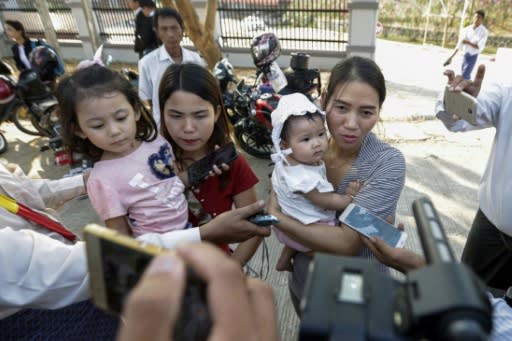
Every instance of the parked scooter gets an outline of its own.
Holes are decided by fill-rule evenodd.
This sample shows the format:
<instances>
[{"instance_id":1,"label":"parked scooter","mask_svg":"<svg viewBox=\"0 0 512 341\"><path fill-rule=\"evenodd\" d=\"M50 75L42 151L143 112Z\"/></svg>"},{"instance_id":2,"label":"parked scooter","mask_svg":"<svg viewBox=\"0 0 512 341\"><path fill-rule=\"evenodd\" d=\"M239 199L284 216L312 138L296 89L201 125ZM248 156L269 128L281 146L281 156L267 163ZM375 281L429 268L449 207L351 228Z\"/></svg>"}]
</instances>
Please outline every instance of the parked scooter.
<instances>
[{"instance_id":1,"label":"parked scooter","mask_svg":"<svg viewBox=\"0 0 512 341\"><path fill-rule=\"evenodd\" d=\"M15 95L14 90L8 77L0 73L0 123L8 120L10 115L6 108L10 102L14 100ZM0 130L0 154L5 152L8 147L8 143L5 137ZM6 65L2 62L0 62L0 69L4 72L3 67Z\"/></svg>"},{"instance_id":2,"label":"parked scooter","mask_svg":"<svg viewBox=\"0 0 512 341\"><path fill-rule=\"evenodd\" d=\"M37 136L42 136L52 138L59 133L54 129L57 122L55 114L55 109L57 102L49 86L41 81L37 72L31 69L25 70L21 72L16 82L12 68L5 61L0 61L0 86L1 90L0 99L0 122L8 121L12 121L18 129L27 134ZM0 152L7 150L7 141L3 137L0 141ZM28 125L23 118L26 116L30 122Z\"/></svg>"},{"instance_id":3,"label":"parked scooter","mask_svg":"<svg viewBox=\"0 0 512 341\"><path fill-rule=\"evenodd\" d=\"M275 62L280 54L281 48L277 37L272 33L265 33L254 38L251 47L251 53L257 70L254 84L249 85L243 80L239 81L234 74L234 70L228 59L224 58L216 64L213 71L219 83L223 96L224 104L228 112L230 120L234 127L235 136L243 150L256 157L269 159L273 149L271 137L272 126L271 121L271 113L277 106L281 95L297 92L305 93L313 101L318 100L321 87L319 70L308 68L309 55L302 53L292 54L290 69L279 75L281 71Z\"/></svg>"}]
</instances>

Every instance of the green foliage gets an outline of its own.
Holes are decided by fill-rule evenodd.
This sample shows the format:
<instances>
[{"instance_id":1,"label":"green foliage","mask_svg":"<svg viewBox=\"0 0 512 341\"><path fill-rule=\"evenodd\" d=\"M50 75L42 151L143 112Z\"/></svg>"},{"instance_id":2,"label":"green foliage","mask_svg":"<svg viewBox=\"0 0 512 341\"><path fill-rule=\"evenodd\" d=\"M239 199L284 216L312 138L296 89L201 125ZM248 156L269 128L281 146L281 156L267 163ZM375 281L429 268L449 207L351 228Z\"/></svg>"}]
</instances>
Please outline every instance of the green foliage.
<instances>
[{"instance_id":1,"label":"green foliage","mask_svg":"<svg viewBox=\"0 0 512 341\"><path fill-rule=\"evenodd\" d=\"M420 28L425 26L427 16L429 0L379 0L379 20L385 25L393 25L414 28ZM474 12L478 9L484 9L486 13L484 24L489 30L491 34L508 36L512 35L512 6L510 6L510 0L470 0L468 8L465 17L464 27L472 22ZM464 0L431 0L430 19L429 27L435 30L443 30L446 22L448 31L459 32L461 16L464 5ZM446 5L446 15L444 14L442 3Z\"/></svg>"}]
</instances>

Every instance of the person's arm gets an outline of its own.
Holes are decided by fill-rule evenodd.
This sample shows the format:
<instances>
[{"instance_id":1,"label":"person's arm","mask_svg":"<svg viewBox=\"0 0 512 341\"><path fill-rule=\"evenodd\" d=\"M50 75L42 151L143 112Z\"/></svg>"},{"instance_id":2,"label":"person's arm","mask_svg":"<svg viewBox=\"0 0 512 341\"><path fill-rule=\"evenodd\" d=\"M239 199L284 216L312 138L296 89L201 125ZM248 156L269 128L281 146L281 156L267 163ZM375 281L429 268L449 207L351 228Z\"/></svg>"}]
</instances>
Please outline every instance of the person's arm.
<instances>
[{"instance_id":1,"label":"person's arm","mask_svg":"<svg viewBox=\"0 0 512 341\"><path fill-rule=\"evenodd\" d=\"M463 46L465 42L466 38L465 40L466 32L467 28L463 28L465 29L461 32L457 41L457 43L452 53L444 63L443 66L445 66L449 65L452 61L453 58Z\"/></svg>"},{"instance_id":2,"label":"person's arm","mask_svg":"<svg viewBox=\"0 0 512 341\"><path fill-rule=\"evenodd\" d=\"M41 308L56 309L87 299L89 295L89 288L85 244L79 241L71 245L63 243L36 232L29 230L16 231L7 227L0 229L0 310L7 308Z\"/></svg>"},{"instance_id":3,"label":"person's arm","mask_svg":"<svg viewBox=\"0 0 512 341\"><path fill-rule=\"evenodd\" d=\"M17 200L24 198L28 193L37 193L41 199L37 198L37 200L42 200L45 206L51 208L55 208L67 201L72 199L77 196L85 193L84 177L81 175L54 180L44 179L36 179L28 177L19 166L15 164L7 164L1 163L0 175L1 186L7 195L11 196ZM32 195L29 201L21 200L30 204L30 200L36 200ZM42 209L42 207L33 207L35 208Z\"/></svg>"},{"instance_id":4,"label":"person's arm","mask_svg":"<svg viewBox=\"0 0 512 341\"><path fill-rule=\"evenodd\" d=\"M269 196L268 209L269 213L274 215L281 221L275 227L279 229L295 241L313 250L328 253L346 255L356 255L361 249L363 244L355 231L343 225L339 227L334 227L324 224L316 224L304 225L298 221L282 213L280 209L274 191Z\"/></svg>"},{"instance_id":5,"label":"person's arm","mask_svg":"<svg viewBox=\"0 0 512 341\"><path fill-rule=\"evenodd\" d=\"M256 236L239 244L235 250L232 256L235 259L243 266L247 262L249 261L256 251L262 241L262 237ZM247 190L234 196L233 200L234 200L235 207L243 207L251 204L257 202L257 196L256 191L254 186Z\"/></svg>"},{"instance_id":6,"label":"person's arm","mask_svg":"<svg viewBox=\"0 0 512 341\"><path fill-rule=\"evenodd\" d=\"M346 194L340 194L333 192L327 192L323 193L316 190L304 194L304 196L315 205L324 209L336 211L341 210L347 207L352 201L352 197Z\"/></svg>"},{"instance_id":7,"label":"person's arm","mask_svg":"<svg viewBox=\"0 0 512 341\"><path fill-rule=\"evenodd\" d=\"M186 281L186 266L192 268L196 274L206 282L208 294L207 299L208 310L213 324L209 336L209 340L278 340L277 315L272 287L260 280L243 276L237 264L218 249L210 245L201 244L179 246L176 254L163 254L154 259L133 291L129 294L124 309L125 323L122 325L117 339L121 341L140 340L168 340L176 325Z\"/></svg>"},{"instance_id":8,"label":"person's arm","mask_svg":"<svg viewBox=\"0 0 512 341\"><path fill-rule=\"evenodd\" d=\"M139 72L138 89L139 96L143 101L147 101L152 109L152 94L153 86L151 78L151 73L146 64L148 60L144 59L140 59L138 63L138 74Z\"/></svg>"},{"instance_id":9,"label":"person's arm","mask_svg":"<svg viewBox=\"0 0 512 341\"><path fill-rule=\"evenodd\" d=\"M480 54L481 53L482 53L486 45L486 44L488 37L488 32L485 28L485 30L482 30L478 35L478 39L476 43L472 44L473 47L478 49Z\"/></svg>"},{"instance_id":10,"label":"person's arm","mask_svg":"<svg viewBox=\"0 0 512 341\"><path fill-rule=\"evenodd\" d=\"M403 248L394 248L390 246L384 241L382 239L375 237L368 238L361 236L362 241L372 252L380 262L404 273L421 267L427 265L424 257L410 250Z\"/></svg>"},{"instance_id":11,"label":"person's arm","mask_svg":"<svg viewBox=\"0 0 512 341\"><path fill-rule=\"evenodd\" d=\"M125 216L120 216L118 217L111 218L105 220L105 225L109 228L113 229L121 234L125 235L132 236L132 231L128 223L127 217Z\"/></svg>"},{"instance_id":12,"label":"person's arm","mask_svg":"<svg viewBox=\"0 0 512 341\"><path fill-rule=\"evenodd\" d=\"M194 242L207 241L218 244L242 242L256 236L265 237L270 235L270 229L262 228L247 221L247 218L262 211L265 205L264 201L260 200L252 204L241 208L230 210L219 215L207 223L201 226L182 230L173 231L161 234L149 233L137 237L138 240L168 248L175 248L180 242Z\"/></svg>"},{"instance_id":13,"label":"person's arm","mask_svg":"<svg viewBox=\"0 0 512 341\"><path fill-rule=\"evenodd\" d=\"M504 92L501 84L494 84L490 85L488 90L484 92L480 92L485 73L485 65L481 64L478 68L474 81L464 79L459 75L456 76L453 70L447 70L443 72L448 78L449 91L464 91L477 98L476 125L472 125L466 121L459 118L459 117L445 111L444 102L444 89L439 95L436 102L435 109L436 117L441 120L448 130L455 132L461 132L491 127L496 126L498 121L501 107L502 99Z\"/></svg>"}]
</instances>

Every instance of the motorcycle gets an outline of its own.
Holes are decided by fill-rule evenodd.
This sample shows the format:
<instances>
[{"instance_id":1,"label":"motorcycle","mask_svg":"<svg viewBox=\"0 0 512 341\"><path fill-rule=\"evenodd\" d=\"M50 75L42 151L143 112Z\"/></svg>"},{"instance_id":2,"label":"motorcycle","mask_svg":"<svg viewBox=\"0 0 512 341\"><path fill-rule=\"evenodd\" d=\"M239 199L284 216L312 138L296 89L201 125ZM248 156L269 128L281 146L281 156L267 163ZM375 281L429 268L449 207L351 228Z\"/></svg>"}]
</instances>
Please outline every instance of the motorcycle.
<instances>
[{"instance_id":1,"label":"motorcycle","mask_svg":"<svg viewBox=\"0 0 512 341\"><path fill-rule=\"evenodd\" d=\"M32 69L28 69L21 72L16 82L12 68L5 61L0 61L0 122L8 121L12 121L19 130L30 135L47 137L51 138L59 134L55 129L58 120L54 114L57 102L49 86L42 82L37 72ZM2 133L0 143L0 152L7 150L7 142ZM26 124L25 116L29 119L30 124Z\"/></svg>"},{"instance_id":2,"label":"motorcycle","mask_svg":"<svg viewBox=\"0 0 512 341\"><path fill-rule=\"evenodd\" d=\"M274 33L265 33L254 38L250 48L256 68L256 79L252 85L247 85L245 80L238 80L228 59L224 58L215 65L213 71L221 90L230 121L233 125L235 137L244 151L255 157L269 159L273 151L273 146L271 138L272 125L271 120L271 113L277 106L281 95L299 92L306 94L311 101L315 101L320 97L321 83L319 70L308 68L309 55L302 53L293 53L290 63L290 68L280 75L281 71L275 62L280 54L280 45Z\"/></svg>"}]
</instances>

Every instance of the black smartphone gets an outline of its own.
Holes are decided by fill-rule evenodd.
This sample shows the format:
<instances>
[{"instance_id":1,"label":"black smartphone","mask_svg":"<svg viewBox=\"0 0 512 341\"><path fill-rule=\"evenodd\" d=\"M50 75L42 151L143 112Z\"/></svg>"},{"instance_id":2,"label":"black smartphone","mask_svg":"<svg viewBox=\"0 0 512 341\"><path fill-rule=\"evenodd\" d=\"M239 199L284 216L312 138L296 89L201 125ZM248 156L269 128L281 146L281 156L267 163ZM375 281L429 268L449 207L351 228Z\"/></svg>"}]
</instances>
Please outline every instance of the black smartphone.
<instances>
[{"instance_id":1,"label":"black smartphone","mask_svg":"<svg viewBox=\"0 0 512 341\"><path fill-rule=\"evenodd\" d=\"M235 146L233 142L230 142L217 149L207 155L201 159L196 161L189 166L187 170L189 185L193 186L199 184L208 176L214 165L220 166L222 163L228 164L235 160L238 156Z\"/></svg>"},{"instance_id":2,"label":"black smartphone","mask_svg":"<svg viewBox=\"0 0 512 341\"><path fill-rule=\"evenodd\" d=\"M279 223L279 220L275 216L268 214L256 214L254 215L249 217L248 219L250 222L259 226L267 226L274 225Z\"/></svg>"},{"instance_id":3,"label":"black smartphone","mask_svg":"<svg viewBox=\"0 0 512 341\"><path fill-rule=\"evenodd\" d=\"M121 314L125 300L131 289L135 286L153 257L168 250L152 245L142 243L130 237L120 234L114 230L94 224L88 224L84 229L84 238L86 245L92 299L97 306L116 315ZM187 269L187 282L179 317L174 329L174 340L207 340L212 324L207 304L206 291L206 283L191 270Z\"/></svg>"}]
</instances>

